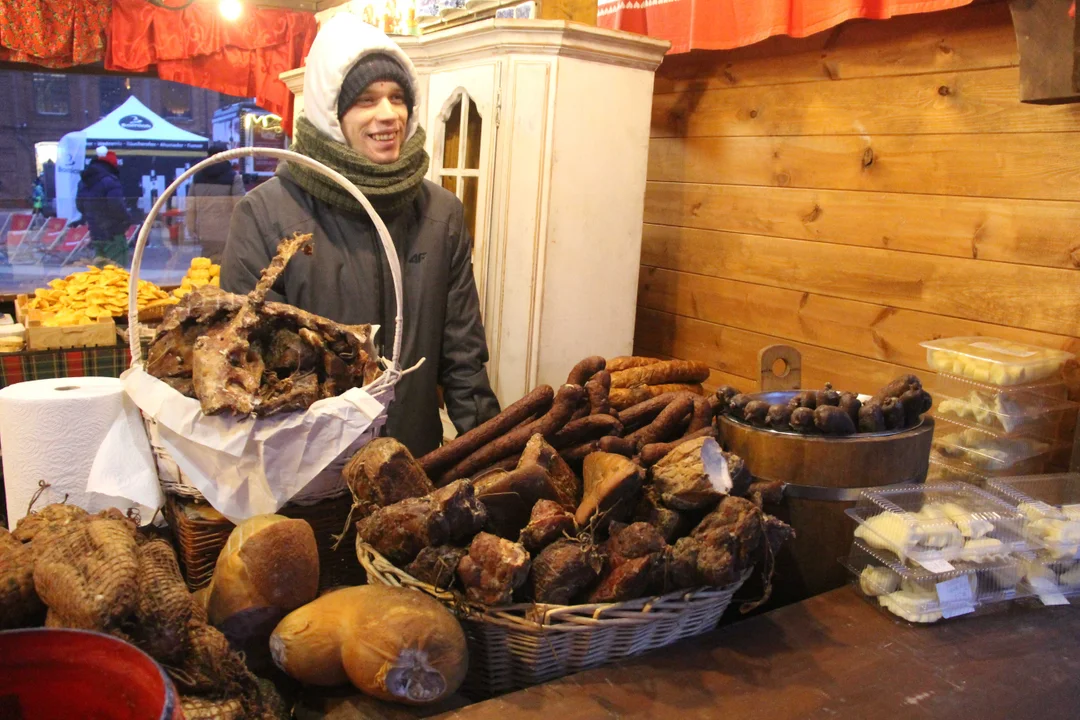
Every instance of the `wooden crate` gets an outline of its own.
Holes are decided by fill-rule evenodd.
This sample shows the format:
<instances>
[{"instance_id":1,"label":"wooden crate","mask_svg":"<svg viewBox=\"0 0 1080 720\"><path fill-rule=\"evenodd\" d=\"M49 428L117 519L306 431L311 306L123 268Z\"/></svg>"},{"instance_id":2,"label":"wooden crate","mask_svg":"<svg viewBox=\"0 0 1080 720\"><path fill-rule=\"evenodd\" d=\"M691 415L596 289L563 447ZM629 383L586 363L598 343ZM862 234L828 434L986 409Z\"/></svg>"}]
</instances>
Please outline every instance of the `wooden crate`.
<instances>
[{"instance_id":1,"label":"wooden crate","mask_svg":"<svg viewBox=\"0 0 1080 720\"><path fill-rule=\"evenodd\" d=\"M28 309L29 295L25 294L18 294L16 298L15 307L15 314L16 322L21 323L25 325L26 316Z\"/></svg>"},{"instance_id":2,"label":"wooden crate","mask_svg":"<svg viewBox=\"0 0 1080 720\"><path fill-rule=\"evenodd\" d=\"M42 350L85 347L110 347L115 345L117 341L115 322L110 318L86 325L51 327L43 325L52 314L27 307L28 295L18 295L16 303L16 318L26 327L26 350Z\"/></svg>"}]
</instances>

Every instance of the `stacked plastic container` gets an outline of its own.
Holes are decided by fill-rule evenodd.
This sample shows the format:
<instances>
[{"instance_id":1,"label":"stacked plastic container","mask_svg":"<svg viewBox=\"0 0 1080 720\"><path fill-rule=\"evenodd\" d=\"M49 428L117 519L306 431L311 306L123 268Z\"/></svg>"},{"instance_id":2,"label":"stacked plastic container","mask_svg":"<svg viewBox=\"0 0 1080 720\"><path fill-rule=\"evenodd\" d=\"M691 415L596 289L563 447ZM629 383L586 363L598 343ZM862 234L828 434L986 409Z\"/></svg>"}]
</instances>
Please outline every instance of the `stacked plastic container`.
<instances>
[{"instance_id":1,"label":"stacked plastic container","mask_svg":"<svg viewBox=\"0 0 1080 720\"><path fill-rule=\"evenodd\" d=\"M1027 584L1046 604L1063 604L1068 597L1080 595L1080 473L1064 473L1025 477L992 479L989 483L990 490L1011 505L1022 518L1022 534L1031 549L1024 559L1022 570Z\"/></svg>"},{"instance_id":2,"label":"stacked plastic container","mask_svg":"<svg viewBox=\"0 0 1080 720\"><path fill-rule=\"evenodd\" d=\"M1068 604L1072 596L1080 600L1080 473L989 479L987 491L966 483L909 486L864 491L855 507L846 512L857 524L851 552L839 561L850 570L855 588L870 602L895 617L914 623L930 623L976 612L997 603L1031 597L1045 605Z\"/></svg>"},{"instance_id":3,"label":"stacked plastic container","mask_svg":"<svg viewBox=\"0 0 1080 720\"><path fill-rule=\"evenodd\" d=\"M855 586L867 599L893 615L913 623L929 623L975 612L980 607L1030 594L1022 585L1021 555L1029 547L1022 533L1023 519L1019 511L986 492L966 483L937 484L864 491L856 506L846 512L858 523L850 555L840 561L851 571Z\"/></svg>"},{"instance_id":4,"label":"stacked plastic container","mask_svg":"<svg viewBox=\"0 0 1080 720\"><path fill-rule=\"evenodd\" d=\"M933 388L935 428L929 480L933 482L957 479L983 486L989 478L1035 474L1068 467L1079 405L1068 400L1068 390L1060 375L1064 362L1075 357L1072 353L984 337L958 337L925 342L928 366L940 373Z\"/></svg>"}]
</instances>

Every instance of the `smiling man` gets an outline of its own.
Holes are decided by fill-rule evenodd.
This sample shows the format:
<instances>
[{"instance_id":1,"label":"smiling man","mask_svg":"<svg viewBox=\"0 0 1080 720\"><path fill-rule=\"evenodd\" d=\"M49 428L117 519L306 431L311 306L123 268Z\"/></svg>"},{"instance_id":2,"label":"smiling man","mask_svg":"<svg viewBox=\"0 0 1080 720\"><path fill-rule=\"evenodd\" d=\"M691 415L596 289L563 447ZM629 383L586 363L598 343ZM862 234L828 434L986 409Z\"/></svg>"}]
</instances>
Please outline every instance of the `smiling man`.
<instances>
[{"instance_id":1,"label":"smiling man","mask_svg":"<svg viewBox=\"0 0 1080 720\"><path fill-rule=\"evenodd\" d=\"M453 194L424 178L429 162L416 112L417 74L408 56L386 36L349 12L341 12L321 27L307 58L304 89L305 111L297 120L292 149L341 172L367 196L391 232L403 271L404 321L401 362L406 368L426 357L423 367L400 380L386 430L418 456L439 446L442 434L438 411L438 386L442 387L447 410L459 432L467 431L500 411L485 370L488 355L471 263L471 239L464 226L462 205ZM222 287L231 292L248 293L275 254L278 241L297 232L315 234L314 254L293 257L270 297L343 323L381 325L379 337L384 356L391 355L395 302L390 271L374 226L360 205L336 183L296 163L282 163L274 177L244 197L233 214L222 266Z\"/></svg>"}]
</instances>

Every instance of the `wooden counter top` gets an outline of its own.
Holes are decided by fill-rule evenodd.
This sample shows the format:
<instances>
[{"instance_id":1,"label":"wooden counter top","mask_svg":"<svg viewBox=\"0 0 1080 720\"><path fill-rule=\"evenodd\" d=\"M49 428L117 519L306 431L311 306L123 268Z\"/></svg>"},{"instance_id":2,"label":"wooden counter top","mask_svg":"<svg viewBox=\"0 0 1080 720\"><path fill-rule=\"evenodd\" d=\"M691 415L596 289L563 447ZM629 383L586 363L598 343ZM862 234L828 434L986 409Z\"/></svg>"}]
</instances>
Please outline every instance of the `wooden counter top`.
<instances>
[{"instance_id":1,"label":"wooden counter top","mask_svg":"<svg viewBox=\"0 0 1080 720\"><path fill-rule=\"evenodd\" d=\"M883 720L896 718L999 719L1080 717L1080 608L1004 605L988 614L914 628L890 619L858 597L850 588L843 588L615 665L576 675L437 716L459 720L579 720L598 718L702 718L790 720L813 718Z\"/></svg>"}]
</instances>

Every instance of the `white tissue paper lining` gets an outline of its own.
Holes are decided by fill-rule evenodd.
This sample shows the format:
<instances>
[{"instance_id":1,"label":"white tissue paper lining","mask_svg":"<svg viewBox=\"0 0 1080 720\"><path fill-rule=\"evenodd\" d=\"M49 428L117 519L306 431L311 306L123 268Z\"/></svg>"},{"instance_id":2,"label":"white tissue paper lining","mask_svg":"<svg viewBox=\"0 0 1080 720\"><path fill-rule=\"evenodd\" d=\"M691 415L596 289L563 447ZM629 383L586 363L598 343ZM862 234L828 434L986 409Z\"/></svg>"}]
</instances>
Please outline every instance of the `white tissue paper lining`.
<instances>
[{"instance_id":1,"label":"white tissue paper lining","mask_svg":"<svg viewBox=\"0 0 1080 720\"><path fill-rule=\"evenodd\" d=\"M121 376L127 394L150 421L145 429L139 417L140 432L148 431L160 470L164 470L161 452L166 451L187 482L194 486L214 508L235 523L257 514L274 513L321 474L336 482L342 465L368 440L376 435L385 421L385 405L361 388L353 388L339 396L316 401L304 412L285 413L262 418L203 415L199 401L185 396L136 365ZM115 486L109 478L91 476L94 491L127 497L149 498L152 489ZM392 398L392 390L387 389L386 403Z\"/></svg>"},{"instance_id":2,"label":"white tissue paper lining","mask_svg":"<svg viewBox=\"0 0 1080 720\"><path fill-rule=\"evenodd\" d=\"M138 408L125 393L122 402L122 411L113 421L95 456L87 481L87 490L127 500L138 504L142 523L149 523L157 510L164 504L164 495L159 482L153 455Z\"/></svg>"}]
</instances>

